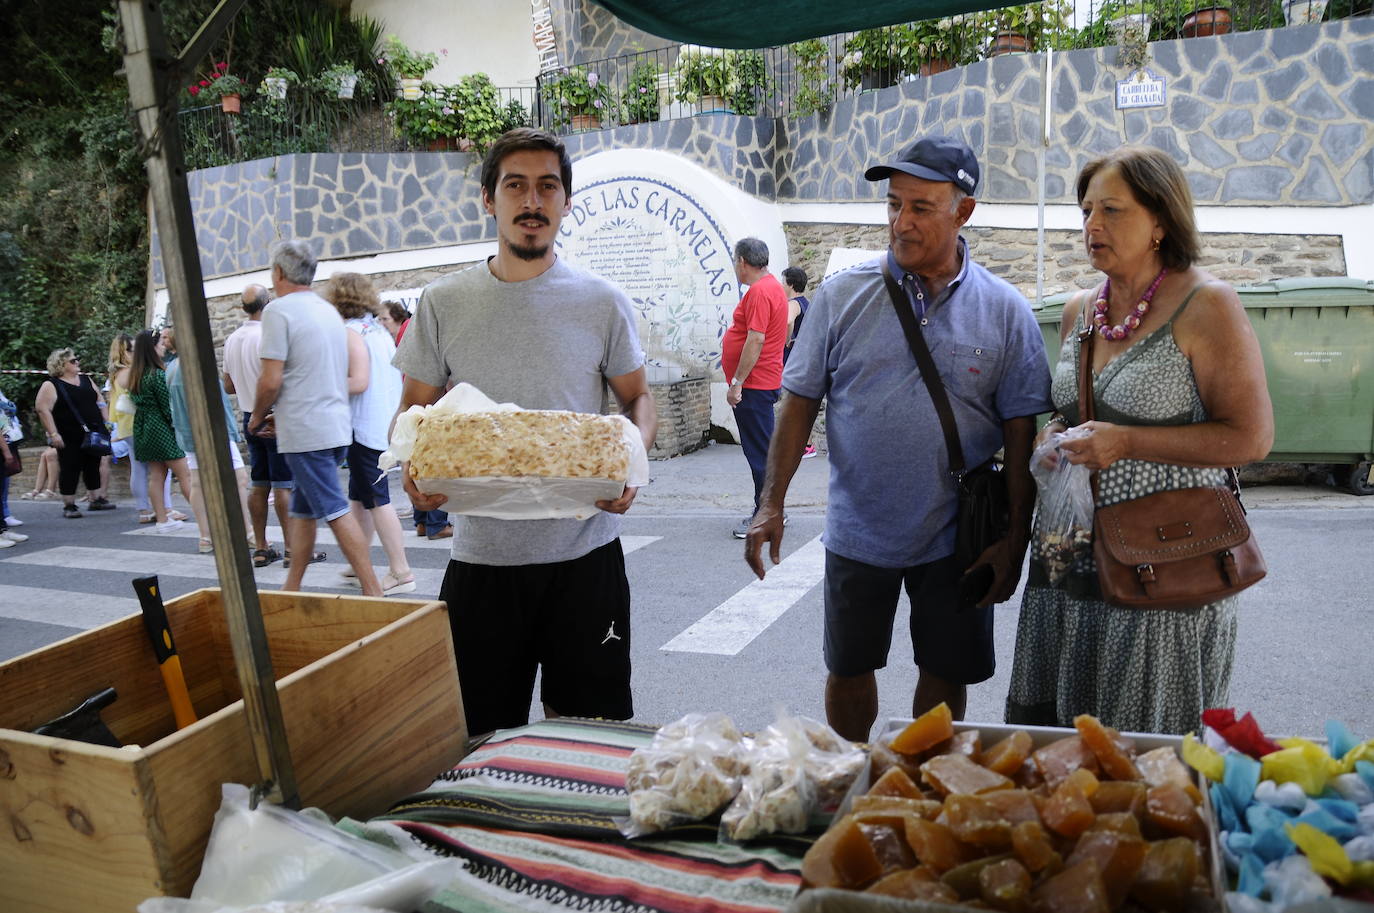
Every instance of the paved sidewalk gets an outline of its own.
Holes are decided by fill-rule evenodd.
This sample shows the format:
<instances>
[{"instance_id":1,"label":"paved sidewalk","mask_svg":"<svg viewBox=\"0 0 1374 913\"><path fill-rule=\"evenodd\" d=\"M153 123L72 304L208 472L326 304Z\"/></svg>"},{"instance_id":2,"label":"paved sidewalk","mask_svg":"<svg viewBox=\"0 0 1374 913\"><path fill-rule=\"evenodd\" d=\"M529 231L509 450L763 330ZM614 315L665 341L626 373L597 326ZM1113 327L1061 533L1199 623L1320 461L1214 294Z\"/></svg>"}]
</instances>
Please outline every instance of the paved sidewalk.
<instances>
[{"instance_id":1,"label":"paved sidewalk","mask_svg":"<svg viewBox=\"0 0 1374 913\"><path fill-rule=\"evenodd\" d=\"M739 517L752 512L753 494L752 477L739 445L719 444L713 442L703 449L665 460L649 461L651 484L640 490L631 511L634 516L677 514L717 515ZM803 460L789 487L786 507L790 514L819 516L825 513L829 468L827 456L819 453L815 458Z\"/></svg>"}]
</instances>

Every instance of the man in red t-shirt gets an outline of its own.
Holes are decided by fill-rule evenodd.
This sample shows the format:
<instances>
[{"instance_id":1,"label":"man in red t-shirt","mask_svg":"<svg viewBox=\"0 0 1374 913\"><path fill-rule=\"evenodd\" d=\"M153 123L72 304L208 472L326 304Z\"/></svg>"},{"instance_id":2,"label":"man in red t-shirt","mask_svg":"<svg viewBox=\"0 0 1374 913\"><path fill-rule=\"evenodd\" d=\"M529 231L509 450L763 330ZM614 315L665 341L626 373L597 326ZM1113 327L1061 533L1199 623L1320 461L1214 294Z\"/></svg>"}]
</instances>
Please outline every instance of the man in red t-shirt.
<instances>
[{"instance_id":1,"label":"man in red t-shirt","mask_svg":"<svg viewBox=\"0 0 1374 913\"><path fill-rule=\"evenodd\" d=\"M754 507L756 512L765 474L767 452L774 425L773 405L777 402L781 386L784 345L787 341L788 323L787 295L779 281L768 272L769 253L766 244L757 238L745 238L736 244L734 265L738 283L749 288L734 313L732 325L727 329L722 340L722 368L730 384L726 399L734 411L742 449L750 468L754 484ZM732 531L735 538L746 538L751 517L747 517Z\"/></svg>"}]
</instances>

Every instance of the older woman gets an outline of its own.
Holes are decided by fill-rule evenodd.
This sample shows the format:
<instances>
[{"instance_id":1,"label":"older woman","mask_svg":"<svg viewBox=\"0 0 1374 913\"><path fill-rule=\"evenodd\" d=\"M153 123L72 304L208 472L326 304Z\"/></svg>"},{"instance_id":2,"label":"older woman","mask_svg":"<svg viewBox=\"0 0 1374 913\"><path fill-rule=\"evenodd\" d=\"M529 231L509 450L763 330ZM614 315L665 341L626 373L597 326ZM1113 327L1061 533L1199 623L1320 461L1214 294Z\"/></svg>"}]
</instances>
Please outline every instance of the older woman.
<instances>
[{"instance_id":1,"label":"older woman","mask_svg":"<svg viewBox=\"0 0 1374 913\"><path fill-rule=\"evenodd\" d=\"M322 296L336 307L345 322L349 350L348 373L353 439L348 451L350 509L370 543L374 527L390 564L380 583L386 595L410 593L417 587L405 552L399 518L391 502L388 479L377 463L382 451L387 448L390 423L400 403L402 381L400 372L390 364L396 348L390 334L376 319L382 307L370 279L358 273L336 273L328 282ZM344 571L345 577L355 577L350 571Z\"/></svg>"},{"instance_id":2,"label":"older woman","mask_svg":"<svg viewBox=\"0 0 1374 913\"><path fill-rule=\"evenodd\" d=\"M1042 435L1078 424L1079 330L1094 328L1092 362L1095 421L1086 423L1092 434L1061 446L1068 460L1097 471L1099 507L1166 490L1227 484L1228 468L1265 457L1273 441L1272 411L1256 336L1233 288L1195 266L1200 247L1186 176L1165 152L1126 146L1086 165L1076 182L1086 251L1092 265L1107 277L1100 288L1071 297L1063 311L1060 355L1052 387L1057 412ZM1065 576L1051 584L1044 559L1048 550L1037 518L1030 570L1022 606L1007 710L1007 722L1068 726L1077 714L1091 713L1117 729L1178 734L1198 727L1201 710L1226 703L1236 635L1238 596L1181 610L1139 610L1107 604L1101 598L1091 553L1079 551Z\"/></svg>"},{"instance_id":3,"label":"older woman","mask_svg":"<svg viewBox=\"0 0 1374 913\"><path fill-rule=\"evenodd\" d=\"M106 499L101 483L101 455L89 453L82 447L87 431L105 431L106 403L92 380L81 372L80 361L71 348L63 348L50 353L47 364L51 378L41 385L36 397L35 407L47 435L48 443L58 450L59 491L63 501L63 517L76 519L84 516L76 504L77 479L82 479L91 496L90 510L112 510L116 506Z\"/></svg>"}]
</instances>

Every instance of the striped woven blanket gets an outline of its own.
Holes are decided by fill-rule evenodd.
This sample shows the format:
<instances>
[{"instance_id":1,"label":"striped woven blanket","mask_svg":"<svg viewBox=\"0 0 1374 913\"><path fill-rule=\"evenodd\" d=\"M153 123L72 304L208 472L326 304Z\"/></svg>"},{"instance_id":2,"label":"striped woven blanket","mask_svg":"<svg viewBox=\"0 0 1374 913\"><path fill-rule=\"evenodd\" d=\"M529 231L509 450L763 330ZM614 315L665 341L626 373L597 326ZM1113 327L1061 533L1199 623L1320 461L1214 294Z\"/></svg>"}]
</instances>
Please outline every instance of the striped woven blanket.
<instances>
[{"instance_id":1,"label":"striped woven blanket","mask_svg":"<svg viewBox=\"0 0 1374 913\"><path fill-rule=\"evenodd\" d=\"M813 837L779 836L738 846L718 842L716 821L688 825L647 838L625 839L614 821L629 814L624 772L633 749L649 744L656 728L637 724L564 718L499 732L422 792L401 801L376 821L393 823L434 852L463 860L463 876L425 908L426 913L501 913L588 910L631 913L757 913L785 909L799 887L801 859Z\"/></svg>"}]
</instances>

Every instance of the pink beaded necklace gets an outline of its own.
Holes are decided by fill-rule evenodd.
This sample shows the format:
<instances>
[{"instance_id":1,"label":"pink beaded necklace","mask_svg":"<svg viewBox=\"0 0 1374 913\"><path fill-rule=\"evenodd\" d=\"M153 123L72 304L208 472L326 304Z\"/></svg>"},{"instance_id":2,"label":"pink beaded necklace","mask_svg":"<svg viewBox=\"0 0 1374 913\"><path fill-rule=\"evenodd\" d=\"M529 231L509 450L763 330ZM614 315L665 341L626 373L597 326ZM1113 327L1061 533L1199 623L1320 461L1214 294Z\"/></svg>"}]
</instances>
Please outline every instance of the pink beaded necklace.
<instances>
[{"instance_id":1,"label":"pink beaded necklace","mask_svg":"<svg viewBox=\"0 0 1374 913\"><path fill-rule=\"evenodd\" d=\"M1098 333L1103 339L1111 341L1124 340L1137 328L1148 311L1153 297L1167 272L1167 268L1162 268L1140 300L1127 315L1121 324L1109 326L1107 321L1108 301L1110 294L1110 278L1105 282L1100 296L1095 302L1092 322Z\"/></svg>"}]
</instances>

